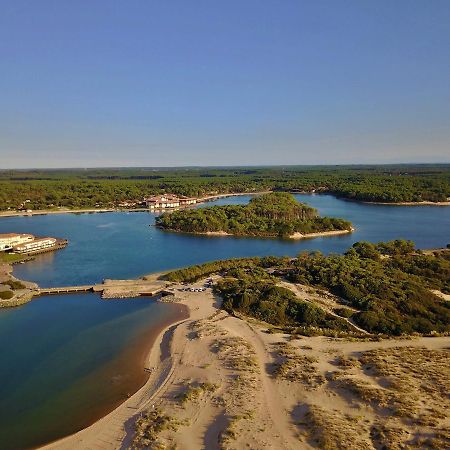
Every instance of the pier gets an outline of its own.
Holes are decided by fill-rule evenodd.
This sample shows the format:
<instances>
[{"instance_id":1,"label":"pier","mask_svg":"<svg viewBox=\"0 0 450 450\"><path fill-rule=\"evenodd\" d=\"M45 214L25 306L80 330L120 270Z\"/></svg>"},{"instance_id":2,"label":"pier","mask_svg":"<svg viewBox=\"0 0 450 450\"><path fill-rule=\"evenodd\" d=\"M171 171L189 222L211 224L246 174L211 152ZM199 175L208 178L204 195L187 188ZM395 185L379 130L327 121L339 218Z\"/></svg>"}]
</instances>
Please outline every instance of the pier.
<instances>
[{"instance_id":1,"label":"pier","mask_svg":"<svg viewBox=\"0 0 450 450\"><path fill-rule=\"evenodd\" d=\"M84 286L71 286L63 287L43 288L39 288L34 291L34 296L52 295L76 293L93 291L94 285L86 285Z\"/></svg>"},{"instance_id":2,"label":"pier","mask_svg":"<svg viewBox=\"0 0 450 450\"><path fill-rule=\"evenodd\" d=\"M102 284L71 286L40 288L32 289L33 297L48 295L56 295L89 292L98 292L104 299L113 298L122 298L146 296L152 297L158 295L166 296L173 293L166 289L170 283L156 279L154 276L149 279L125 280L104 280Z\"/></svg>"}]
</instances>

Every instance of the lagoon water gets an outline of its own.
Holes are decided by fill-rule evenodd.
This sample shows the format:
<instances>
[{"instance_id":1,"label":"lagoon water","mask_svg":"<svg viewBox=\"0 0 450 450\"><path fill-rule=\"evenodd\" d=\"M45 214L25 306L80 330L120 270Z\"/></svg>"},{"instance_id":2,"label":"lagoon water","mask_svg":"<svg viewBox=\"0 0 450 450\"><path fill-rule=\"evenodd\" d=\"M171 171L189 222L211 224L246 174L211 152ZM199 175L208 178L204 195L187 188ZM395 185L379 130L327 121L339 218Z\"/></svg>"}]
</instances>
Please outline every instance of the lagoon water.
<instances>
[{"instance_id":1,"label":"lagoon water","mask_svg":"<svg viewBox=\"0 0 450 450\"><path fill-rule=\"evenodd\" d=\"M72 433L89 425L122 402L145 383L144 361L152 341L162 327L181 315L180 307L174 304L159 303L147 298L111 300L106 301L94 294L71 295L42 297L22 307L0 311L0 446L2 450L30 448Z\"/></svg>"},{"instance_id":2,"label":"lagoon water","mask_svg":"<svg viewBox=\"0 0 450 450\"><path fill-rule=\"evenodd\" d=\"M329 195L296 195L297 199L316 207L322 215L340 217L350 220L357 230L348 235L302 240L298 241L273 239L195 236L161 231L153 226L155 214L146 212L124 212L97 214L70 214L6 218L0 219L0 232L29 232L38 235L48 235L69 239L69 245L63 250L38 256L35 261L15 266L15 275L19 278L34 281L44 287L96 283L105 278L132 278L148 273L200 263L211 260L245 256L272 255L295 255L304 250L319 250L325 253L344 251L359 239L375 242L400 238L413 240L419 248L432 248L445 246L450 240L450 207L426 206L396 206L364 204L338 199ZM213 204L245 203L249 201L249 196L223 198Z\"/></svg>"},{"instance_id":3,"label":"lagoon water","mask_svg":"<svg viewBox=\"0 0 450 450\"><path fill-rule=\"evenodd\" d=\"M71 433L83 427L122 400L132 390L144 382L142 364L152 334L177 314L175 305L161 304L145 299L103 301L94 294L42 297L21 307L0 312L0 441L4 449L27 448ZM70 214L5 218L0 219L0 232L25 232L69 239L69 245L62 250L37 256L34 261L15 266L14 274L19 278L34 281L44 287L96 283L105 278L132 278L148 273L224 258L261 255L294 255L304 250L319 250L325 253L343 251L359 240L377 241L401 238L414 240L419 248L441 247L450 242L450 207L369 205L337 199L328 195L296 195L298 199L318 208L321 214L345 218L353 222L357 231L348 235L297 241L270 239L196 236L164 232L153 227L155 215L151 213L125 212L94 214ZM250 196L221 198L214 204L247 203Z\"/></svg>"}]
</instances>

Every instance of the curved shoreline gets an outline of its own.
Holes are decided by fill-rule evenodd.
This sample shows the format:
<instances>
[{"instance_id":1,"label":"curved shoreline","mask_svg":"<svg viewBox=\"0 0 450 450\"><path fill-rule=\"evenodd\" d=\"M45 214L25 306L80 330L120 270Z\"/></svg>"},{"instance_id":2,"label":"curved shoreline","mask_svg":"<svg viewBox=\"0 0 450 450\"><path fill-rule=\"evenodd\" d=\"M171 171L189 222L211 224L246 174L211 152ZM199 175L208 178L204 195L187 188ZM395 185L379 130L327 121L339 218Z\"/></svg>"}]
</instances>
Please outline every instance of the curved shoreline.
<instances>
[{"instance_id":1,"label":"curved shoreline","mask_svg":"<svg viewBox=\"0 0 450 450\"><path fill-rule=\"evenodd\" d=\"M3 217L27 217L44 215L63 214L88 214L99 213L122 212L156 212L147 208L117 208L97 208L75 209L45 210L34 210L31 212L18 212L0 211L0 219ZM415 202L374 202L343 197L337 195L330 192L319 192L315 193L309 192L298 192L286 191L294 195L298 194L303 195L330 195L336 198L365 204L389 206L450 206L450 201L436 202L427 201ZM239 196L260 195L278 191L259 191L257 192L229 193L225 194L220 194L199 198L197 204L212 201L216 199ZM192 207L192 204L187 207Z\"/></svg>"},{"instance_id":2,"label":"curved shoreline","mask_svg":"<svg viewBox=\"0 0 450 450\"><path fill-rule=\"evenodd\" d=\"M169 229L158 227L160 229L167 232L177 233L198 236L224 237L247 238L275 239L283 239L277 235L242 235L234 234L223 231L194 232L189 232L181 230ZM301 239L312 239L318 237L324 237L340 235L352 233L355 229L353 228L350 230L334 230L310 233L305 234L298 232L296 232L291 235L286 238L288 239L298 240Z\"/></svg>"},{"instance_id":3,"label":"curved shoreline","mask_svg":"<svg viewBox=\"0 0 450 450\"><path fill-rule=\"evenodd\" d=\"M450 201L434 202L429 201L413 202L377 202L363 201L355 200L355 201L367 204L375 205L394 206L450 206Z\"/></svg>"},{"instance_id":4,"label":"curved shoreline","mask_svg":"<svg viewBox=\"0 0 450 450\"><path fill-rule=\"evenodd\" d=\"M173 368L171 363L172 355L170 349L170 334L181 324L190 318L191 312L189 306L182 303L177 303L181 311L182 317L164 324L152 340L145 359L143 370L147 370L149 366L153 366L155 370L150 372L149 376L143 385L139 388L128 398L119 404L114 408L95 420L87 426L73 433L50 442L40 445L35 448L44 449L55 449L64 448L71 449L75 445L81 444L83 440L83 435L91 431L95 433L95 428L109 423L112 417L123 410L137 410L137 407L129 406L134 403L141 403L145 396L146 403L152 400L169 380ZM162 363L160 368L157 365L160 359ZM134 414L127 411L131 418ZM150 393L150 397L146 396Z\"/></svg>"},{"instance_id":5,"label":"curved shoreline","mask_svg":"<svg viewBox=\"0 0 450 450\"><path fill-rule=\"evenodd\" d=\"M24 217L39 216L59 214L85 214L119 212L149 212L153 213L161 210L152 210L148 208L125 208L116 207L112 208L94 208L68 209L34 210L30 212L23 211L0 211L0 218L5 217ZM260 192L252 192L236 193L220 194L209 196L199 198L196 204L212 201L216 199L229 197L251 195L259 195L273 191L262 191ZM196 205L190 205L184 208L192 207ZM181 208L168 208L171 209L182 209Z\"/></svg>"},{"instance_id":6,"label":"curved shoreline","mask_svg":"<svg viewBox=\"0 0 450 450\"><path fill-rule=\"evenodd\" d=\"M332 354L343 354L348 357L374 350L389 350L397 353L400 348L419 348L438 349L445 348L448 337L419 337L411 339L394 338L380 341L331 339L324 336L305 337L300 340L290 340L286 334L268 333L266 324L233 316L222 310L216 298L210 291L199 294L185 293L176 304L185 304L189 309L190 317L167 328L160 333L153 346L150 358L152 364L157 364L148 383L128 400L105 417L79 432L47 445L43 449L70 450L96 448L127 449L132 445L136 419L147 412L162 411L163 416L177 420L193 417L197 424L187 423L171 431L165 442L175 443L181 448L218 448L223 431L228 429L229 423L224 419L232 414L243 414L252 407L255 415L245 425L251 435L248 439L254 443L253 434L262 436L256 445L246 445L250 448L299 448L298 434L290 426L292 419L290 411L301 402L317 402L308 395L316 396L308 387L301 384L294 384L298 389L292 389L292 383L299 382L295 379L287 385L276 381L268 370L277 360L273 354L275 345L286 346L287 342L297 354L308 355L320 358L319 374L325 374ZM214 401L205 394L201 403L194 402L189 406L181 408L174 395L191 382L195 383L210 382L218 383L221 397L226 399L229 410L218 410ZM251 357L254 365L250 366L247 379L240 366L229 369L229 361L211 352L211 345L218 342L229 346L232 341L233 349ZM328 395L319 400L320 407L329 407L330 411L346 412L341 397L333 402L334 395ZM235 378L244 380L247 384L241 390L229 381ZM197 329L199 336L192 339L189 334ZM357 380L365 380L365 374L360 370ZM325 391L332 394L334 390Z\"/></svg>"},{"instance_id":7,"label":"curved shoreline","mask_svg":"<svg viewBox=\"0 0 450 450\"><path fill-rule=\"evenodd\" d=\"M299 232L296 232L290 236L288 237L291 239L310 239L318 237L326 237L331 236L342 235L351 233L356 229L352 228L351 230L333 230L320 232L310 233L303 234Z\"/></svg>"}]
</instances>

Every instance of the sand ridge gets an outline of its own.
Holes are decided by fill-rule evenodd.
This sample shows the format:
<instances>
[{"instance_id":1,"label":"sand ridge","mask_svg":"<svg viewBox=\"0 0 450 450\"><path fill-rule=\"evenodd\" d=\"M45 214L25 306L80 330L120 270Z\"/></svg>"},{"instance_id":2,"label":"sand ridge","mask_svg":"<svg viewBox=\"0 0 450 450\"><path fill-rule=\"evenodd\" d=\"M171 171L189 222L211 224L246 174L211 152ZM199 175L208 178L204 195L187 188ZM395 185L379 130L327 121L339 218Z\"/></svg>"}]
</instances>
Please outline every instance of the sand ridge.
<instances>
[{"instance_id":1,"label":"sand ridge","mask_svg":"<svg viewBox=\"0 0 450 450\"><path fill-rule=\"evenodd\" d=\"M448 377L448 358L443 357L450 343L448 337L401 339L377 341L320 337L308 337L292 340L288 335L267 333L267 325L231 316L220 308L220 301L209 288L202 292L179 291L186 286L174 285L175 301L188 306L190 318L171 326L161 334L152 350L146 365L152 372L144 387L110 414L86 429L45 447L49 449L126 448L231 449L251 448L260 449L361 448L376 449L388 444L411 442L411 448L423 448L426 436L435 439L434 444L448 442L448 419L445 412L449 400L439 393L450 384ZM408 362L412 359L434 369L424 372L436 386L426 392ZM412 388L407 394L401 384ZM420 403L420 395L428 405ZM199 282L192 287L201 287L203 283Z\"/></svg>"}]
</instances>

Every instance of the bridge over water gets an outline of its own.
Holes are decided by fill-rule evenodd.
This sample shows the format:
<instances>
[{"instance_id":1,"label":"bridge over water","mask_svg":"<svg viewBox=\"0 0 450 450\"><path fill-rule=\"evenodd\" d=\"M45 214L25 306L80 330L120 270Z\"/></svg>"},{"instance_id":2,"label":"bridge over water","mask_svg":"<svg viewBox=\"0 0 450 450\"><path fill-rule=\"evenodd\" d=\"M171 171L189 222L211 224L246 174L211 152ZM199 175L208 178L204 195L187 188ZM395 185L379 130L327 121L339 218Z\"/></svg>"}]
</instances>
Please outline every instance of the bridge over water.
<instances>
[{"instance_id":1,"label":"bridge over water","mask_svg":"<svg viewBox=\"0 0 450 450\"><path fill-rule=\"evenodd\" d=\"M168 293L167 288L171 283L159 280L155 277L132 280L105 280L100 284L90 285L70 286L43 288L38 288L32 291L34 296L52 295L76 293L87 292L96 292L101 293L102 298L120 298L146 296L154 296L160 294Z\"/></svg>"}]
</instances>

